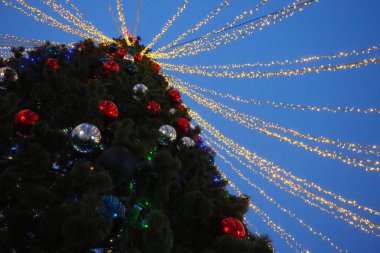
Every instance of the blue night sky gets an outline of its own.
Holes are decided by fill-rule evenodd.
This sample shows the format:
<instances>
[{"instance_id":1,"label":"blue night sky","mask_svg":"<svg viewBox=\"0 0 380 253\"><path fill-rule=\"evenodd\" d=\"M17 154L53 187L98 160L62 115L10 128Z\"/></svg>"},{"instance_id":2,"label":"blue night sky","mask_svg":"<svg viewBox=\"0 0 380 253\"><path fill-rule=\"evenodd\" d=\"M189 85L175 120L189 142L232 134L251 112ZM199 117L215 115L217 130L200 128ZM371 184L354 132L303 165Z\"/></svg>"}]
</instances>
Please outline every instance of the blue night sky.
<instances>
[{"instance_id":1,"label":"blue night sky","mask_svg":"<svg viewBox=\"0 0 380 253\"><path fill-rule=\"evenodd\" d=\"M243 39L199 55L168 60L164 62L202 65L265 62L274 60L291 59L316 55L324 55L356 49L365 49L379 44L380 0L339 0L331 1L321 0L316 4L306 7L304 11ZM213 78L168 72L186 81L206 88L247 98L305 105L328 106L380 107L380 64L357 69L307 74L302 76L288 76L254 79L239 79ZM298 176L306 179L349 199L356 200L365 206L380 210L380 188L378 172L365 172L362 168L346 165L339 161L326 158L246 128L231 122L203 107L185 96L183 101L227 136L243 146ZM211 97L240 111L283 126L316 136L363 144L380 144L380 114L337 113L302 111L239 103L215 97ZM235 161L231 160L246 175L280 203L318 231L322 232L343 248L351 252L366 253L379 252L380 240L326 214L268 183ZM278 209L242 180L221 160L217 158L217 164L242 191L251 197L252 201L264 211L279 225L294 236L304 247L312 252L336 252L333 248ZM3 25L0 32L22 37L63 42L72 42L81 39L75 36L47 26L0 4L0 16ZM168 0L164 1L144 0L138 32L146 46L160 30L168 19L172 17L183 1ZM188 7L152 49L165 45L191 27L219 6L221 1L190 0ZM108 36L119 37L117 29L107 9L106 1L84 0L72 0L84 15ZM225 24L243 11L255 6L259 1L234 0L215 19L195 33L188 36L184 41L194 38ZM251 211L246 216L260 233L269 234L277 251L283 253L292 251L278 235ZM138 0L123 1L127 25L131 31L134 24ZM257 17L274 11L292 2L271 0L251 17ZM346 63L366 58L379 57L379 51L369 55L340 59L331 63ZM273 70L310 66L319 66L327 62L321 61L312 63L277 67ZM362 212L352 207L354 211L380 225L379 217ZM41 6L41 1L26 1Z\"/></svg>"}]
</instances>

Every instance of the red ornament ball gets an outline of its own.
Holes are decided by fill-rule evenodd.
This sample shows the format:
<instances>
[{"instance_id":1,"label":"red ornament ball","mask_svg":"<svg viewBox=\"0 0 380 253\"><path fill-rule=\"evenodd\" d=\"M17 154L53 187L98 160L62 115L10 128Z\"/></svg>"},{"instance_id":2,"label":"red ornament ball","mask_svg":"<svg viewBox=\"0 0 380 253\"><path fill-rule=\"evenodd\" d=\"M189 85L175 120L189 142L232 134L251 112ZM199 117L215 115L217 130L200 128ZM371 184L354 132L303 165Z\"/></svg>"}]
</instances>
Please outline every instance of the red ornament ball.
<instances>
[{"instance_id":1,"label":"red ornament ball","mask_svg":"<svg viewBox=\"0 0 380 253\"><path fill-rule=\"evenodd\" d=\"M118 53L119 57L123 58L124 57L127 55L128 55L128 51L124 49L120 48L117 50L117 55Z\"/></svg>"},{"instance_id":2,"label":"red ornament ball","mask_svg":"<svg viewBox=\"0 0 380 253\"><path fill-rule=\"evenodd\" d=\"M190 122L187 119L183 118L178 118L176 121L177 127L178 125L178 130L184 133L187 133L189 129Z\"/></svg>"},{"instance_id":3,"label":"red ornament ball","mask_svg":"<svg viewBox=\"0 0 380 253\"><path fill-rule=\"evenodd\" d=\"M53 69L59 69L60 67L58 63L58 60L53 58L48 58L45 63L45 66Z\"/></svg>"},{"instance_id":4,"label":"red ornament ball","mask_svg":"<svg viewBox=\"0 0 380 253\"><path fill-rule=\"evenodd\" d=\"M40 120L40 116L36 113L28 109L27 109L19 111L15 116L14 119L14 126L16 130L16 132L19 136L24 138L28 138L32 137L32 128L35 124L36 122Z\"/></svg>"},{"instance_id":5,"label":"red ornament ball","mask_svg":"<svg viewBox=\"0 0 380 253\"><path fill-rule=\"evenodd\" d=\"M223 233L228 234L234 235L235 237L242 238L245 236L245 229L242 223L238 219L230 217L228 217L223 219L222 218L221 224Z\"/></svg>"},{"instance_id":6,"label":"red ornament ball","mask_svg":"<svg viewBox=\"0 0 380 253\"><path fill-rule=\"evenodd\" d=\"M119 66L116 62L112 61L108 61L103 64L103 70L107 73L111 71L118 72L119 70Z\"/></svg>"},{"instance_id":7,"label":"red ornament ball","mask_svg":"<svg viewBox=\"0 0 380 253\"><path fill-rule=\"evenodd\" d=\"M181 105L178 105L178 109L182 111L186 108L185 107L183 104L179 104Z\"/></svg>"},{"instance_id":8,"label":"red ornament ball","mask_svg":"<svg viewBox=\"0 0 380 253\"><path fill-rule=\"evenodd\" d=\"M142 56L141 55L136 53L137 54L133 54L135 55L133 56L135 61L140 62L142 61Z\"/></svg>"},{"instance_id":9,"label":"red ornament ball","mask_svg":"<svg viewBox=\"0 0 380 253\"><path fill-rule=\"evenodd\" d=\"M112 119L116 119L118 116L118 109L116 105L112 102L111 101L103 100L102 102L101 100L98 106L98 109L108 118Z\"/></svg>"},{"instance_id":10,"label":"red ornament ball","mask_svg":"<svg viewBox=\"0 0 380 253\"><path fill-rule=\"evenodd\" d=\"M161 66L160 65L156 63L152 63L153 68L157 70L159 72L161 70Z\"/></svg>"},{"instance_id":11,"label":"red ornament ball","mask_svg":"<svg viewBox=\"0 0 380 253\"><path fill-rule=\"evenodd\" d=\"M158 116L160 114L161 110L161 108L159 104L154 101L150 101L147 105L147 110L149 110L152 114L154 116Z\"/></svg>"},{"instance_id":12,"label":"red ornament ball","mask_svg":"<svg viewBox=\"0 0 380 253\"><path fill-rule=\"evenodd\" d=\"M168 91L170 92L168 93L170 97L173 102L180 102L181 100L181 95L179 91L177 90L170 90L172 91Z\"/></svg>"}]
</instances>

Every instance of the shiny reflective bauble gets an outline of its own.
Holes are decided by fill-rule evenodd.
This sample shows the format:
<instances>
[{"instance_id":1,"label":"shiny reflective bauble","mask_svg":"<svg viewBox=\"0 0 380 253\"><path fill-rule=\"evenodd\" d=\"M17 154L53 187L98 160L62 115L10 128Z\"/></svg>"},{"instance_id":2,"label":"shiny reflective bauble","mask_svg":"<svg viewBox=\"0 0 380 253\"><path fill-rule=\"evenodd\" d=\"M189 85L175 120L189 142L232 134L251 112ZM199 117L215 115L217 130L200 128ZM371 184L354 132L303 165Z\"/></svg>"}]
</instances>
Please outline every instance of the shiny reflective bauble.
<instances>
[{"instance_id":1,"label":"shiny reflective bauble","mask_svg":"<svg viewBox=\"0 0 380 253\"><path fill-rule=\"evenodd\" d=\"M195 145L194 139L193 141L191 138L187 137L182 137L177 146L178 150L192 149Z\"/></svg>"},{"instance_id":2,"label":"shiny reflective bauble","mask_svg":"<svg viewBox=\"0 0 380 253\"><path fill-rule=\"evenodd\" d=\"M132 63L128 65L126 69L127 74L133 76L135 76L138 72L138 67L134 64Z\"/></svg>"},{"instance_id":3,"label":"shiny reflective bauble","mask_svg":"<svg viewBox=\"0 0 380 253\"><path fill-rule=\"evenodd\" d=\"M222 219L221 224L223 233L233 235L238 238L243 238L245 235L245 229L242 223L238 219L230 217L229 217Z\"/></svg>"},{"instance_id":4,"label":"shiny reflective bauble","mask_svg":"<svg viewBox=\"0 0 380 253\"><path fill-rule=\"evenodd\" d=\"M148 89L144 84L137 84L133 87L132 92L132 96L135 100L140 101L143 96L147 93Z\"/></svg>"},{"instance_id":5,"label":"shiny reflective bauble","mask_svg":"<svg viewBox=\"0 0 380 253\"><path fill-rule=\"evenodd\" d=\"M128 54L129 55L125 55L123 58L124 60L133 61L134 61L134 59L132 55Z\"/></svg>"},{"instance_id":6,"label":"shiny reflective bauble","mask_svg":"<svg viewBox=\"0 0 380 253\"><path fill-rule=\"evenodd\" d=\"M105 209L104 212L105 217L109 220L112 220L116 218L120 218L124 219L125 217L125 211L126 211L125 207L121 201L115 196L111 195L107 195L103 196L103 201Z\"/></svg>"},{"instance_id":7,"label":"shiny reflective bauble","mask_svg":"<svg viewBox=\"0 0 380 253\"><path fill-rule=\"evenodd\" d=\"M86 123L82 123L74 128L71 133L71 138L70 140L72 145L74 149L81 153L89 153L93 151L100 143L101 139L101 134L99 129L95 126L91 124Z\"/></svg>"},{"instance_id":8,"label":"shiny reflective bauble","mask_svg":"<svg viewBox=\"0 0 380 253\"><path fill-rule=\"evenodd\" d=\"M175 108L171 108L169 111L170 114L174 115L175 114L177 110Z\"/></svg>"},{"instance_id":9,"label":"shiny reflective bauble","mask_svg":"<svg viewBox=\"0 0 380 253\"><path fill-rule=\"evenodd\" d=\"M164 125L159 128L160 135L159 140L158 139L159 144L166 146L167 145L175 140L177 135L176 132L176 131L172 126L168 125Z\"/></svg>"},{"instance_id":10,"label":"shiny reflective bauble","mask_svg":"<svg viewBox=\"0 0 380 253\"><path fill-rule=\"evenodd\" d=\"M3 90L8 90L9 86L8 87L9 83L14 82L19 79L16 71L11 68L7 67L3 67L1 68L0 69L0 91Z\"/></svg>"}]
</instances>

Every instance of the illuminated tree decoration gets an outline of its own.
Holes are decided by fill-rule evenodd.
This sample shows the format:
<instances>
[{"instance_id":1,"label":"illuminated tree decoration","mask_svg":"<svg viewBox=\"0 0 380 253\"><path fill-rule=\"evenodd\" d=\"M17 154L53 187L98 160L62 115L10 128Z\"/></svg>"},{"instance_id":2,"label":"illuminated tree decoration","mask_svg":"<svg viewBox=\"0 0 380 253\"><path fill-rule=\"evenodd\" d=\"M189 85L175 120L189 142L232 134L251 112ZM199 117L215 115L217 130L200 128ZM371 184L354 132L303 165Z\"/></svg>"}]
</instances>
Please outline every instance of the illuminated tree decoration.
<instances>
[{"instance_id":1,"label":"illuminated tree decoration","mask_svg":"<svg viewBox=\"0 0 380 253\"><path fill-rule=\"evenodd\" d=\"M245 235L245 229L243 225L238 219L230 217L229 217L222 219L221 224L223 233L233 235L238 238L243 238Z\"/></svg>"},{"instance_id":2,"label":"illuminated tree decoration","mask_svg":"<svg viewBox=\"0 0 380 253\"><path fill-rule=\"evenodd\" d=\"M28 109L27 109L19 111L15 116L14 119L14 125L17 135L24 138L28 138L32 137L32 129L36 122L40 121L40 116L36 113Z\"/></svg>"},{"instance_id":3,"label":"illuminated tree decoration","mask_svg":"<svg viewBox=\"0 0 380 253\"><path fill-rule=\"evenodd\" d=\"M46 67L53 69L59 69L60 67L58 63L58 60L53 58L48 58L45 64Z\"/></svg>"},{"instance_id":4,"label":"illuminated tree decoration","mask_svg":"<svg viewBox=\"0 0 380 253\"><path fill-rule=\"evenodd\" d=\"M105 73L107 73L111 71L118 72L119 70L119 66L116 62L112 61L108 61L103 64L103 69Z\"/></svg>"},{"instance_id":5,"label":"illuminated tree decoration","mask_svg":"<svg viewBox=\"0 0 380 253\"><path fill-rule=\"evenodd\" d=\"M98 108L104 115L106 117L110 119L116 119L118 116L118 109L116 105L112 102L110 101L104 100L99 103Z\"/></svg>"}]
</instances>

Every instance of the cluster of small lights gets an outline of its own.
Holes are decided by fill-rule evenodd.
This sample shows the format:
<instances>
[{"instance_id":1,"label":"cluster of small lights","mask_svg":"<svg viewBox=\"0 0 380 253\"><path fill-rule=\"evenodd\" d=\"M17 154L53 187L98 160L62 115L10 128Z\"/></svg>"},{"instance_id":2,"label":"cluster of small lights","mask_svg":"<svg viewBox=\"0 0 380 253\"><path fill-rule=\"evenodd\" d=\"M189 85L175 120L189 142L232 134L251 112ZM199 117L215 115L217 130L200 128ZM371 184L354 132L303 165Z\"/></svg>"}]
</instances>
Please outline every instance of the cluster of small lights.
<instances>
[{"instance_id":1,"label":"cluster of small lights","mask_svg":"<svg viewBox=\"0 0 380 253\"><path fill-rule=\"evenodd\" d=\"M183 4L178 10L176 14L169 20L167 22L162 29L160 33L155 36L152 41L141 53L141 55L144 55L148 49L152 47L162 35L166 32L176 19L176 18L180 16L181 14L185 9L189 1L190 0L185 0Z\"/></svg>"},{"instance_id":2,"label":"cluster of small lights","mask_svg":"<svg viewBox=\"0 0 380 253\"><path fill-rule=\"evenodd\" d=\"M109 11L114 22L119 33L122 34L123 34L123 32L120 27L118 23L118 21L114 12L110 3L110 0L106 0L108 11Z\"/></svg>"},{"instance_id":3,"label":"cluster of small lights","mask_svg":"<svg viewBox=\"0 0 380 253\"><path fill-rule=\"evenodd\" d=\"M290 138L268 130L267 128L273 128L285 132L290 132L294 135L312 140L319 140L309 135L302 134L294 130L284 128L261 120L246 114L238 112L230 107L223 105L196 92L194 90L190 91L184 87L172 84L200 104L207 107L213 111L220 114L227 119L242 125L250 129L258 131L267 135L309 151L314 152L321 156L339 160L347 164L364 168L367 171L380 171L380 167L375 167L380 164L380 161L375 161L353 157L334 151L330 151L321 149ZM174 77L174 79L178 83L183 82ZM326 142L328 139L324 138Z\"/></svg>"},{"instance_id":4,"label":"cluster of small lights","mask_svg":"<svg viewBox=\"0 0 380 253\"><path fill-rule=\"evenodd\" d=\"M252 99L247 99L236 96L229 94L222 93L212 90L207 89L193 84L189 84L187 86L197 90L224 98L228 98L238 102L257 105L267 105L280 108L297 110L301 110L303 111L307 110L319 112L321 111L326 112L330 112L334 113L343 112L367 113L380 113L380 108L361 108L340 106L332 108L333 107L320 107L316 106L304 105L290 104L277 102L267 101L263 101ZM366 148L376 148L376 146L370 146Z\"/></svg>"},{"instance_id":5,"label":"cluster of small lights","mask_svg":"<svg viewBox=\"0 0 380 253\"><path fill-rule=\"evenodd\" d=\"M266 16L266 18L261 19L258 21L247 25L242 28L234 29L231 33L226 33L214 39L210 40L201 39L194 42L190 43L171 51L164 53L159 54L155 53L151 53L150 57L158 59L166 59L198 54L198 53L211 50L219 46L227 44L252 33L265 27L275 23L278 21L282 21L283 19L291 16L298 11L302 11L304 7L318 1L317 0L301 1L300 0L288 6L282 10ZM221 32L213 31L210 36Z\"/></svg>"},{"instance_id":6,"label":"cluster of small lights","mask_svg":"<svg viewBox=\"0 0 380 253\"><path fill-rule=\"evenodd\" d=\"M213 35L217 33L221 32L229 27L233 26L235 23L242 19L249 14L252 15L254 11L258 11L260 7L270 1L268 0L263 0L252 9L247 11L245 11L241 14L235 17L234 20L228 23L221 28L213 31L203 36L202 35L202 40L204 40ZM174 45L180 40L184 38L186 36L191 32L191 33L199 29L199 28L196 27L199 25L201 26L207 22L208 22L208 17L211 16L212 19L216 14L213 13L210 15L204 20L199 23L194 29L197 28L196 30L192 31L192 29L189 30L180 37L168 45L156 51L157 53L161 53L165 50ZM224 8L227 1L215 11L218 13L221 9L219 8Z\"/></svg>"},{"instance_id":7,"label":"cluster of small lights","mask_svg":"<svg viewBox=\"0 0 380 253\"><path fill-rule=\"evenodd\" d=\"M298 178L291 173L277 166L245 148L239 145L219 132L219 131L208 123L196 113L190 110L190 116L205 130L215 137L222 143L228 147L228 149L223 149L218 143L217 146L227 152L231 156L238 159L239 158L231 154L230 149L239 156L243 157L262 171L270 175L265 177L268 181L276 186L280 185L274 180L279 180L293 190L286 189L285 187L280 187L281 189L286 191L295 196L301 197L304 201L312 206L319 208L321 211L331 215L336 219L340 219L352 226L370 234L380 237L379 233L374 231L373 229L380 229L377 225L367 219L363 218L355 213L333 203L320 196L318 196L303 188L299 183L300 182L304 183L304 185L311 188L320 189L320 187L309 183L304 179ZM309 198L319 202L324 205L328 206L329 210L326 209L312 202L308 199ZM357 207L358 206L356 201L345 202ZM251 167L239 160L244 165L255 173L255 170ZM332 210L342 213L345 216L336 215ZM307 196L306 198L297 193L294 192L298 192ZM324 191L320 190L320 192L328 193L330 191ZM343 198L339 196L337 199L342 200ZM291 181L290 178L294 179L295 183ZM287 178L286 178L280 174L284 174ZM257 173L263 175L263 173L259 172ZM347 218L347 217L351 218L351 220Z\"/></svg>"},{"instance_id":8,"label":"cluster of small lights","mask_svg":"<svg viewBox=\"0 0 380 253\"><path fill-rule=\"evenodd\" d=\"M224 71L220 72L216 71L208 71L200 69L193 68L189 66L183 65L164 64L160 63L163 69L178 72L190 74L195 74L209 77L230 78L258 78L267 77L286 76L290 76L303 75L309 73L315 72L317 73L325 71L330 71L343 70L348 69L357 68L371 64L375 64L379 62L380 58L373 58L369 59L363 59L365 60L350 63L334 65L322 65L318 67L307 67L299 69L289 70L262 72L258 71L242 72Z\"/></svg>"},{"instance_id":9,"label":"cluster of small lights","mask_svg":"<svg viewBox=\"0 0 380 253\"><path fill-rule=\"evenodd\" d=\"M307 228L312 234L319 236L322 240L327 242L334 248L340 252L348 252L348 251L338 246L333 242L331 238L328 237L322 233L317 231L298 217L293 213L284 207L275 200L270 196L261 188L252 182L249 178L245 176L229 161L222 155L218 152L218 156L236 172L239 176L241 178L254 188L264 197L283 212L287 214L292 218L294 219L303 226ZM217 143L207 136L203 135L208 140L214 145L217 144Z\"/></svg>"},{"instance_id":10,"label":"cluster of small lights","mask_svg":"<svg viewBox=\"0 0 380 253\"><path fill-rule=\"evenodd\" d=\"M84 19L82 15L79 13L78 9L75 8L76 15L72 14L69 10L66 9L61 5L56 2L56 0L47 0L43 2L50 7L62 17L67 21L71 23L81 29L85 31L89 34L91 34L103 41L112 41L112 39L106 36L101 32L92 24L88 21Z\"/></svg>"},{"instance_id":11,"label":"cluster of small lights","mask_svg":"<svg viewBox=\"0 0 380 253\"><path fill-rule=\"evenodd\" d=\"M21 46L19 45L34 46L43 44L47 41L34 39L29 39L21 38L16 36L5 34L0 34L0 45L7 46ZM53 44L61 44L63 43L57 42L50 42Z\"/></svg>"},{"instance_id":12,"label":"cluster of small lights","mask_svg":"<svg viewBox=\"0 0 380 253\"><path fill-rule=\"evenodd\" d=\"M290 133L295 136L307 139L308 140L314 141L326 144L334 145L340 148L349 150L358 153L373 154L380 157L380 153L373 150L379 149L379 146L375 145L366 145L347 142L336 140L329 139L324 137L317 137L306 134L301 133L292 129L285 128L280 126L276 124L266 122L256 117L253 117L248 115L242 114L247 117L250 117L250 121L254 123L260 123L263 127L275 129L281 131L285 133ZM208 92L215 95L220 95L223 97L228 97L239 101L247 102L251 100L243 100L238 97L234 97L229 94L226 95L212 91L206 89L192 84L186 83L178 79L175 79L178 84L179 82L182 86L186 86L188 88L194 88L203 91ZM371 108L365 109L358 109L354 108L358 113L358 110L364 111L368 113L371 112L380 112L380 109ZM219 103L222 106L231 110L233 110L225 106ZM193 94L196 91L192 91ZM338 107L339 109L342 107Z\"/></svg>"},{"instance_id":13,"label":"cluster of small lights","mask_svg":"<svg viewBox=\"0 0 380 253\"><path fill-rule=\"evenodd\" d=\"M122 29L127 45L131 45L131 43L128 39L132 37L127 28L126 28L124 15L123 12L123 8L121 0L117 0L117 9L119 16L119 20L121 24Z\"/></svg>"},{"instance_id":14,"label":"cluster of small lights","mask_svg":"<svg viewBox=\"0 0 380 253\"><path fill-rule=\"evenodd\" d=\"M259 67L270 67L275 65L279 65L296 64L322 60L325 59L330 60L347 57L352 56L357 56L363 54L369 54L374 52L380 50L380 47L376 46L371 47L366 49L349 51L347 52L343 51L336 54L329 55L315 56L305 57L291 60L287 59L283 60L279 60L263 63L259 62L255 63L235 64L225 65L205 65L191 66L192 68L197 69L234 69L238 68ZM159 64L170 66L170 64L165 64L161 63Z\"/></svg>"},{"instance_id":15,"label":"cluster of small lights","mask_svg":"<svg viewBox=\"0 0 380 253\"><path fill-rule=\"evenodd\" d=\"M228 6L231 1L232 0L226 0L215 10L204 19L201 21L194 27L188 30L181 35L176 39L167 45L162 47L155 51L156 53L160 53L171 47L175 45L180 41L190 34L195 32L196 31L205 24L212 19L223 9L227 6Z\"/></svg>"},{"instance_id":16,"label":"cluster of small lights","mask_svg":"<svg viewBox=\"0 0 380 253\"><path fill-rule=\"evenodd\" d=\"M52 17L46 14L42 11L38 9L33 7L22 0L15 0L25 8L31 12L27 11L21 7L14 4L8 1L4 0L0 0L2 3L8 7L12 7L16 9L27 16L34 18L34 19L50 26L58 28L66 32L77 35L84 38L91 38L96 41L100 41L92 36L81 31L73 28L70 26L62 23L58 21Z\"/></svg>"},{"instance_id":17,"label":"cluster of small lights","mask_svg":"<svg viewBox=\"0 0 380 253\"><path fill-rule=\"evenodd\" d=\"M289 247L300 253L304 252L308 252L303 247L291 234L287 232L273 221L266 213L261 210L249 200L249 207L259 216L261 220L269 226L274 232L278 233L280 237L284 240ZM228 181L230 187L242 197L246 197L245 196L235 184L229 180ZM219 170L219 171L224 178L227 178L225 174L223 172Z\"/></svg>"}]
</instances>

